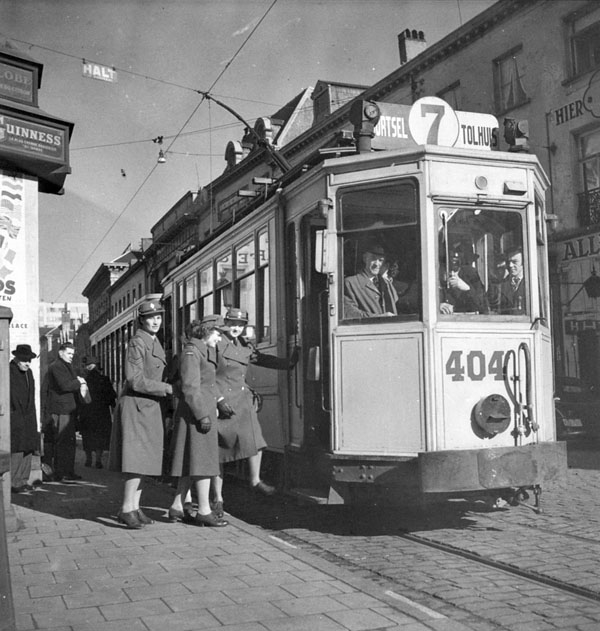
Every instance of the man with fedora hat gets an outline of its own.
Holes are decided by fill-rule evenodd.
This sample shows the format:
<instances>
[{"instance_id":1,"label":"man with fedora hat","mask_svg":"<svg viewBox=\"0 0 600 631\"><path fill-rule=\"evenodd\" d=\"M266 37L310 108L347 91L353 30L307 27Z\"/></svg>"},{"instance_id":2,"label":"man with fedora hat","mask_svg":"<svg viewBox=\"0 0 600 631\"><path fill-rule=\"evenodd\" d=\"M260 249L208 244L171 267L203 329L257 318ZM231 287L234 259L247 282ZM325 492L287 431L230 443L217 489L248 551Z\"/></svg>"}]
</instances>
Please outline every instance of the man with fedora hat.
<instances>
[{"instance_id":1,"label":"man with fedora hat","mask_svg":"<svg viewBox=\"0 0 600 631\"><path fill-rule=\"evenodd\" d=\"M362 261L363 267L361 271L355 275L347 277L344 282L344 319L358 319L385 316L393 316L397 314L396 303L399 297L393 285L383 274L386 255L382 246L373 241L369 241L362 249Z\"/></svg>"},{"instance_id":2,"label":"man with fedora hat","mask_svg":"<svg viewBox=\"0 0 600 631\"><path fill-rule=\"evenodd\" d=\"M35 402L35 381L30 367L32 359L37 357L28 344L19 344L12 353L14 357L10 363L10 425L11 447L11 483L12 491L18 493L32 488L29 484L33 454L39 451L39 440Z\"/></svg>"}]
</instances>

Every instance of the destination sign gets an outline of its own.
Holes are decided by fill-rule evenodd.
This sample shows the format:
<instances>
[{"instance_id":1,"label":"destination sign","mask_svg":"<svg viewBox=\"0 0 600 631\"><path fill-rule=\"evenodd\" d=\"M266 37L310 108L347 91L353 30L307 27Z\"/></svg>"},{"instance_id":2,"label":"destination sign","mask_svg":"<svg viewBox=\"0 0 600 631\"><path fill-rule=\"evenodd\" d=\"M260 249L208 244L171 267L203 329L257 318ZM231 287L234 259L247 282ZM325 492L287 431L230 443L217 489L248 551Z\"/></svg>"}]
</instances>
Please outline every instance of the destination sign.
<instances>
[{"instance_id":1,"label":"destination sign","mask_svg":"<svg viewBox=\"0 0 600 631\"><path fill-rule=\"evenodd\" d=\"M498 121L494 116L482 113L456 111L447 103L438 97L425 97L415 102L412 106L407 105L377 102L381 115L379 121L374 130L375 136L372 142L372 148L390 150L426 144L451 147L489 150L498 148Z\"/></svg>"}]
</instances>

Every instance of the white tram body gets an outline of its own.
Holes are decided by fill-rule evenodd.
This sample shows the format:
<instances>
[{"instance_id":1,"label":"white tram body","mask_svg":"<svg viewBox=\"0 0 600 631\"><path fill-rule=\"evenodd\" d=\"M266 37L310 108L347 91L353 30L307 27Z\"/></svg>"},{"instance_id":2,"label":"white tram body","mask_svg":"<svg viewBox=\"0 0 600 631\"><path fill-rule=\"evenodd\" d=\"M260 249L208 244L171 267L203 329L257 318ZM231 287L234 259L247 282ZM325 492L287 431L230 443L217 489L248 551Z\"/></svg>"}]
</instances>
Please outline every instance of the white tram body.
<instances>
[{"instance_id":1,"label":"white tram body","mask_svg":"<svg viewBox=\"0 0 600 631\"><path fill-rule=\"evenodd\" d=\"M430 493L500 493L533 487L537 497L542 483L565 474L566 448L555 437L548 270L544 194L549 183L535 156L523 153L415 144L402 150L359 153L325 160L288 182L245 217L220 234L164 280L165 293L175 298L192 274L198 279L197 313L222 312L231 304L249 310L259 350L284 356L297 344L302 348L300 363L289 374L253 367L249 383L263 395L264 405L259 415L272 460L281 466L285 490L325 502L394 501ZM360 274L365 250L377 242L386 255L381 272L395 291L395 304L385 315L359 313L348 297L347 278ZM509 280L508 258L519 251L523 270L519 302L507 307L502 292ZM456 288L450 280L458 275L465 281ZM218 287L219 276L227 277L224 290Z\"/></svg>"}]
</instances>

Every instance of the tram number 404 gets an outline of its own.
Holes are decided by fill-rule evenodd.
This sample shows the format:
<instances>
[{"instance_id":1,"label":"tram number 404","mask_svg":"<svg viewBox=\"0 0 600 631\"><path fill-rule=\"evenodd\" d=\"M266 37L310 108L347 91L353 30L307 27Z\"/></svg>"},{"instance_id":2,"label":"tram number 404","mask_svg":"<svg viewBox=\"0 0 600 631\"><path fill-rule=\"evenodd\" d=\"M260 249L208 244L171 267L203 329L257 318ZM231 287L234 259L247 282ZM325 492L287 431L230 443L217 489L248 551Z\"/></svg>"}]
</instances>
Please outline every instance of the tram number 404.
<instances>
[{"instance_id":1,"label":"tram number 404","mask_svg":"<svg viewBox=\"0 0 600 631\"><path fill-rule=\"evenodd\" d=\"M493 351L489 360L483 351L477 350L473 350L466 353L462 351L456 350L450 353L445 365L445 374L451 376L453 381L464 381L466 376L469 380L476 381L482 381L488 376L492 377L496 380L503 380L504 351Z\"/></svg>"}]
</instances>

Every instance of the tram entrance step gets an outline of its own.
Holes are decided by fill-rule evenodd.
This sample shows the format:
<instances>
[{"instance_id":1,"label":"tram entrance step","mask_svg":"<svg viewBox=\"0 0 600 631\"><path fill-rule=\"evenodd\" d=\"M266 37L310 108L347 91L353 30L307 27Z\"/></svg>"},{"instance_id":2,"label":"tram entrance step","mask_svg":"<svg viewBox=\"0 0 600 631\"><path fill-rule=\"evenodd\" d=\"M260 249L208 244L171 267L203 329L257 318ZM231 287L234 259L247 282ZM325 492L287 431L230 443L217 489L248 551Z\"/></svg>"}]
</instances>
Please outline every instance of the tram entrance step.
<instances>
[{"instance_id":1,"label":"tram entrance step","mask_svg":"<svg viewBox=\"0 0 600 631\"><path fill-rule=\"evenodd\" d=\"M319 489L303 488L289 489L288 494L297 499L301 502L311 504L328 504L328 495Z\"/></svg>"}]
</instances>

